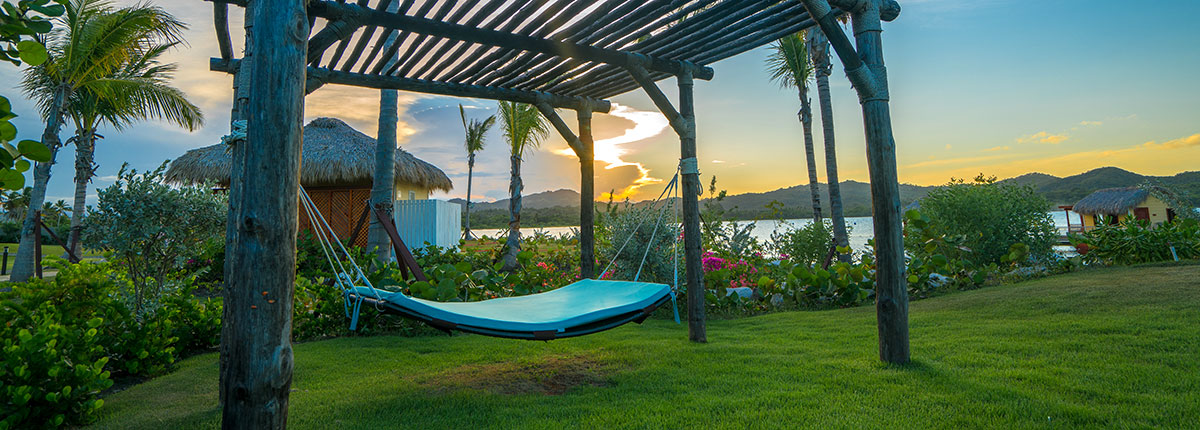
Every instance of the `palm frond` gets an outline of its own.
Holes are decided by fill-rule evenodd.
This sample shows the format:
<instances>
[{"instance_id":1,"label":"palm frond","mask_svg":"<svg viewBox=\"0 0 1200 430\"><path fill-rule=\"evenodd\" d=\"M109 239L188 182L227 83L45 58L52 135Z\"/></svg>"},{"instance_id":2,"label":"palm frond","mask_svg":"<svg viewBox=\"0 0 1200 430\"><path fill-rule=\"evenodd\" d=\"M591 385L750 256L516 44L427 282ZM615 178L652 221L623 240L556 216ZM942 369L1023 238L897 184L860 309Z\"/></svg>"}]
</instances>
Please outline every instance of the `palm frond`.
<instances>
[{"instance_id":1,"label":"palm frond","mask_svg":"<svg viewBox=\"0 0 1200 430\"><path fill-rule=\"evenodd\" d=\"M512 102L500 102L500 109L501 121L504 134L510 145L511 154L520 158L527 149L538 147L549 131L548 123L534 105Z\"/></svg>"},{"instance_id":2,"label":"palm frond","mask_svg":"<svg viewBox=\"0 0 1200 430\"><path fill-rule=\"evenodd\" d=\"M804 31L785 36L774 42L770 46L771 51L766 61L766 67L772 81L778 82L783 88L797 88L803 91L807 90L809 81L813 78L813 68L807 50Z\"/></svg>"}]
</instances>

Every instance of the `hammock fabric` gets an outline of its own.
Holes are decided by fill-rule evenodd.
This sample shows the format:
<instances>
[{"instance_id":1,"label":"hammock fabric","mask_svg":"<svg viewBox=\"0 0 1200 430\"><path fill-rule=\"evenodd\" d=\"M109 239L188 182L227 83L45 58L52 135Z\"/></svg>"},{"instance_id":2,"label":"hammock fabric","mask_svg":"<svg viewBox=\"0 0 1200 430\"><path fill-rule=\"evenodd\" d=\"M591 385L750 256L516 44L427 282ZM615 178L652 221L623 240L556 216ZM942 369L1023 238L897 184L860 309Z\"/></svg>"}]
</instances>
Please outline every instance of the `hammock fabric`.
<instances>
[{"instance_id":1,"label":"hammock fabric","mask_svg":"<svg viewBox=\"0 0 1200 430\"><path fill-rule=\"evenodd\" d=\"M437 302L410 297L398 292L388 292L368 287L355 287L350 294L352 300L359 299L384 311L420 321L447 332L455 330L497 337L533 340L550 340L589 334L609 329L630 322L640 323L656 309L672 299L671 286L655 283L585 279L548 292L524 296L501 298L477 302Z\"/></svg>"}]
</instances>

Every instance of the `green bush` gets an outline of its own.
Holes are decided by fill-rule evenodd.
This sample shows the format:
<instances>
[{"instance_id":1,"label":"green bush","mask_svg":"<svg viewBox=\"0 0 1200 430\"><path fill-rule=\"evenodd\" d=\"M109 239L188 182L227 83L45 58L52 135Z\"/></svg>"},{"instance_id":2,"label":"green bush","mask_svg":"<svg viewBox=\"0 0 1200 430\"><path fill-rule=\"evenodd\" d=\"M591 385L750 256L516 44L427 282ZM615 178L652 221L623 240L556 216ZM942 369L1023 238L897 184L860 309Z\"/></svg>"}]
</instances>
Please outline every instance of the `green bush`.
<instances>
[{"instance_id":1,"label":"green bush","mask_svg":"<svg viewBox=\"0 0 1200 430\"><path fill-rule=\"evenodd\" d=\"M597 252L600 262L596 270L603 270L612 262L609 272L600 274L602 279L634 280L636 276L642 282L672 283L674 277L676 244L681 231L671 218L670 209L663 206L652 210L649 206L615 205L610 202L605 211L598 215L598 229L607 240L597 245ZM679 267L682 271L683 259L681 245L679 253Z\"/></svg>"},{"instance_id":2,"label":"green bush","mask_svg":"<svg viewBox=\"0 0 1200 430\"><path fill-rule=\"evenodd\" d=\"M82 240L86 247L106 251L109 260L121 266L133 282L132 303L135 312L140 315L155 308L172 281L187 275L179 272L193 259L206 249L204 245L222 236L225 228L228 203L223 195L213 193L204 186L176 187L163 183L166 162L153 171L140 172L122 167L113 186L100 190L96 207L91 209L85 221Z\"/></svg>"},{"instance_id":3,"label":"green bush","mask_svg":"<svg viewBox=\"0 0 1200 430\"><path fill-rule=\"evenodd\" d=\"M1004 256L1009 254L1013 244L1022 243L1028 248L1028 261L1041 263L1048 261L1053 254L1052 248L1059 234L1050 215L1046 211L1050 204L1031 187L996 183L994 177L986 178L981 175L970 182L954 179L946 185L936 188L920 201L920 214L928 218L926 229L934 230L930 235L947 237L946 244L970 250L960 257L971 267L982 267L993 263L1001 264ZM923 258L932 256L927 243L922 241L906 227L906 250L913 256ZM946 254L945 248L932 251Z\"/></svg>"},{"instance_id":4,"label":"green bush","mask_svg":"<svg viewBox=\"0 0 1200 430\"><path fill-rule=\"evenodd\" d=\"M1175 258L1184 259L1193 259L1200 258L1200 222L1194 219L1179 219L1174 222L1151 226L1147 221L1137 220L1131 217L1118 224L1102 224L1082 234L1071 235L1072 244L1087 244L1088 252L1082 256L1085 262L1091 263L1125 265L1150 262L1171 261ZM1172 255L1172 246L1176 255Z\"/></svg>"},{"instance_id":5,"label":"green bush","mask_svg":"<svg viewBox=\"0 0 1200 430\"><path fill-rule=\"evenodd\" d=\"M109 373L104 368L109 359L104 355L99 328L104 322L101 318L88 319L82 326L70 326L63 324L64 318L50 302L42 302L36 308L19 310L6 300L4 312L9 322L0 326L0 398L0 429L55 428L65 425L85 424L91 421L103 403L98 394L112 385Z\"/></svg>"},{"instance_id":6,"label":"green bush","mask_svg":"<svg viewBox=\"0 0 1200 430\"><path fill-rule=\"evenodd\" d=\"M778 229L771 234L771 241L768 248L782 259L809 266L818 266L823 264L833 244L832 222L827 220L821 222L811 222L798 228L785 221L781 221Z\"/></svg>"}]
</instances>

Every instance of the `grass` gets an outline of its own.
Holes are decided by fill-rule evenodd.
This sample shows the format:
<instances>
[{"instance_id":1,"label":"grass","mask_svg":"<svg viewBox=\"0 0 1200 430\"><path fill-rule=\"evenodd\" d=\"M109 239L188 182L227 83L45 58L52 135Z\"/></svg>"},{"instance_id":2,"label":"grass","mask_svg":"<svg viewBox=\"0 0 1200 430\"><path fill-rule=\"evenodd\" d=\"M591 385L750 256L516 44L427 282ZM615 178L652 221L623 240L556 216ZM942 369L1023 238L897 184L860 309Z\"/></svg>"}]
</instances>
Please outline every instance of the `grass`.
<instances>
[{"instance_id":1,"label":"grass","mask_svg":"<svg viewBox=\"0 0 1200 430\"><path fill-rule=\"evenodd\" d=\"M911 303L912 364L885 367L877 359L874 309L869 307L819 312L790 312L733 320L710 321L707 345L686 342L686 327L655 319L591 336L543 343L470 336L409 338L391 337L345 338L295 345L295 374L291 394L289 423L292 428L798 428L1063 428L1192 427L1200 419L1200 265L1099 269L943 296ZM182 361L174 373L108 396L98 428L218 428L216 355L207 354Z\"/></svg>"},{"instance_id":2,"label":"grass","mask_svg":"<svg viewBox=\"0 0 1200 430\"><path fill-rule=\"evenodd\" d=\"M43 260L52 257L61 257L65 252L64 248L59 245L52 245L42 244L42 252ZM11 272L19 245L16 243L0 243L0 248L9 247L9 256L5 270L6 273ZM99 252L83 249L83 256L96 256L101 255Z\"/></svg>"}]
</instances>

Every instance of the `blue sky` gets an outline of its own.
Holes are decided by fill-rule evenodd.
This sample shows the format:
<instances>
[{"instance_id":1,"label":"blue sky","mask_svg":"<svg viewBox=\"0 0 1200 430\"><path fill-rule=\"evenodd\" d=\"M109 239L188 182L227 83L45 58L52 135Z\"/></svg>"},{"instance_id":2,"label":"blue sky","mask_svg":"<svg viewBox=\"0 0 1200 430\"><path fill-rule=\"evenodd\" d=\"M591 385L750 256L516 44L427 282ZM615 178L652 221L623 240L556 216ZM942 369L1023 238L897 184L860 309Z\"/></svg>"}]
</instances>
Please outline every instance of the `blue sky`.
<instances>
[{"instance_id":1,"label":"blue sky","mask_svg":"<svg viewBox=\"0 0 1200 430\"><path fill-rule=\"evenodd\" d=\"M909 0L897 22L885 24L884 47L888 67L900 180L925 185L980 173L1008 177L1036 171L1063 176L1112 165L1144 174L1165 175L1200 169L1200 41L1191 19L1200 14L1200 2L1189 0L1142 2L1055 0L1040 2L1009 0ZM770 83L763 69L766 47L714 64L716 79L696 84L698 143L703 176L718 175L720 187L734 193L770 190L806 182L802 139L796 118L797 94ZM207 69L208 58L217 55L211 22L211 3L198 0L156 0L190 25L189 46L170 55L181 67L177 82L205 111L209 123L193 133L159 123L142 124L120 133L105 129L97 152L98 176L88 195L109 184L124 161L139 169L151 168L190 149L213 144L227 131L231 78ZM654 179L670 178L678 158L678 140L639 90L612 99L621 106L613 115L596 115L598 147L610 168L599 170L597 192L612 191L638 199L660 190ZM457 103L470 106L469 116L495 113L495 102L401 93L403 148L447 171L457 189L440 197L465 195L466 171ZM837 66L831 76L841 178L868 181L858 100ZM378 91L328 85L306 99L307 118L338 116L372 136L376 128ZM578 187L577 160L560 152L567 146L554 135L526 160L526 193ZM497 130L476 165L475 197L490 200L506 196L508 156ZM13 102L22 139L39 137L42 126L31 103L19 97L17 68L0 67L0 76L11 84L5 93ZM62 150L49 187L48 200L67 199L72 195L73 146ZM659 82L666 93L675 95L674 80Z\"/></svg>"}]
</instances>

